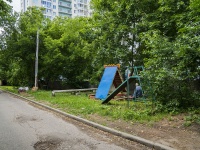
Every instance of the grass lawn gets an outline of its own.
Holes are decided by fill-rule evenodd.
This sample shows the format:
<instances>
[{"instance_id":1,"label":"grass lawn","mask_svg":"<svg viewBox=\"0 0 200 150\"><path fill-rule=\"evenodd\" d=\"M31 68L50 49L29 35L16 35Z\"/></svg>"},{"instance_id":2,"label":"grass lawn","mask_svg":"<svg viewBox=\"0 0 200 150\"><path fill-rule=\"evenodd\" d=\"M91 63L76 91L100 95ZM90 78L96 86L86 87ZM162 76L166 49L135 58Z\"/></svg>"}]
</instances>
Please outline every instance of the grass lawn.
<instances>
[{"instance_id":1,"label":"grass lawn","mask_svg":"<svg viewBox=\"0 0 200 150\"><path fill-rule=\"evenodd\" d=\"M81 93L81 95L73 95L69 93L56 93L55 97L52 96L51 91L47 91L39 90L35 92L34 91L30 91L25 94L22 93L22 95L29 98L30 99L40 102L68 113L88 119L89 116L94 114L97 115L104 117L105 116L111 119L118 120L116 119L121 119L127 121L145 123L150 123L161 120L162 119L168 117L170 118L170 115L166 113L161 113L152 115L152 103L148 101L144 102L124 101L120 101L112 100L107 104L102 105L100 100L89 99L89 98L86 93ZM14 87L6 86L1 86L0 88L17 94L18 93L18 89Z\"/></svg>"}]
</instances>

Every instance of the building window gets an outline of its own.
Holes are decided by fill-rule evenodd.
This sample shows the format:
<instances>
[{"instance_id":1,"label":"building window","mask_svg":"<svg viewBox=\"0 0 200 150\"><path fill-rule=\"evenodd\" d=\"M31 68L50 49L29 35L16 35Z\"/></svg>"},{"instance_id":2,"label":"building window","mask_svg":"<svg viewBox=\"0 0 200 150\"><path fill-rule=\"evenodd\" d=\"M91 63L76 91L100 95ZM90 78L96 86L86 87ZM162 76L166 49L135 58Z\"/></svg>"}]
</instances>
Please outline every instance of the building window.
<instances>
[{"instance_id":1,"label":"building window","mask_svg":"<svg viewBox=\"0 0 200 150\"><path fill-rule=\"evenodd\" d=\"M47 7L50 8L51 8L51 2L47 2Z\"/></svg>"},{"instance_id":2,"label":"building window","mask_svg":"<svg viewBox=\"0 0 200 150\"><path fill-rule=\"evenodd\" d=\"M46 5L46 1L42 1L42 4L45 5Z\"/></svg>"},{"instance_id":3,"label":"building window","mask_svg":"<svg viewBox=\"0 0 200 150\"><path fill-rule=\"evenodd\" d=\"M48 10L46 11L51 13L51 9L46 9Z\"/></svg>"},{"instance_id":4,"label":"building window","mask_svg":"<svg viewBox=\"0 0 200 150\"><path fill-rule=\"evenodd\" d=\"M83 4L78 4L79 7L83 7Z\"/></svg>"},{"instance_id":5,"label":"building window","mask_svg":"<svg viewBox=\"0 0 200 150\"><path fill-rule=\"evenodd\" d=\"M56 2L56 0L53 0L53 2Z\"/></svg>"},{"instance_id":6,"label":"building window","mask_svg":"<svg viewBox=\"0 0 200 150\"><path fill-rule=\"evenodd\" d=\"M53 16L56 16L56 12L53 12Z\"/></svg>"},{"instance_id":7,"label":"building window","mask_svg":"<svg viewBox=\"0 0 200 150\"><path fill-rule=\"evenodd\" d=\"M53 9L56 9L56 5L53 5Z\"/></svg>"}]
</instances>

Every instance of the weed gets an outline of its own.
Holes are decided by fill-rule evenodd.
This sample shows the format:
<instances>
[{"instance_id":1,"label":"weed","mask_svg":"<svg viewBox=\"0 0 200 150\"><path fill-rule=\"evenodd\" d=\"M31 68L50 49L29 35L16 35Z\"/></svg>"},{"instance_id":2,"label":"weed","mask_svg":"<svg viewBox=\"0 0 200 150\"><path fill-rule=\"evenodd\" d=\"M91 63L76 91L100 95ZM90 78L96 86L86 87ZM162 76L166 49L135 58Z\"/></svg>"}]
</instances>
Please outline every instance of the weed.
<instances>
[{"instance_id":1,"label":"weed","mask_svg":"<svg viewBox=\"0 0 200 150\"><path fill-rule=\"evenodd\" d=\"M185 122L184 123L185 128L186 127L191 126L192 122L191 121L187 121Z\"/></svg>"}]
</instances>

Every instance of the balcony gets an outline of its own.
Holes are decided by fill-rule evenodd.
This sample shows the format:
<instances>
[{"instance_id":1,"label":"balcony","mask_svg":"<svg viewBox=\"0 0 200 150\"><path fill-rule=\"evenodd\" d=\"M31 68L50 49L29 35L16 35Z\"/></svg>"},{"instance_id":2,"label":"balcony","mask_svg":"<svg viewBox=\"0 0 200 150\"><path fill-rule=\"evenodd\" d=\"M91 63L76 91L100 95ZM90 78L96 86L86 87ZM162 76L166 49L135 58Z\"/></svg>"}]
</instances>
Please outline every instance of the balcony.
<instances>
[{"instance_id":1,"label":"balcony","mask_svg":"<svg viewBox=\"0 0 200 150\"><path fill-rule=\"evenodd\" d=\"M60 2L70 2L71 4L72 0L58 0L58 4Z\"/></svg>"},{"instance_id":2,"label":"balcony","mask_svg":"<svg viewBox=\"0 0 200 150\"><path fill-rule=\"evenodd\" d=\"M68 14L72 14L72 11L71 10L59 9L58 12L61 13Z\"/></svg>"},{"instance_id":3,"label":"balcony","mask_svg":"<svg viewBox=\"0 0 200 150\"><path fill-rule=\"evenodd\" d=\"M59 2L58 6L61 7L72 8L72 5L71 4L67 4L62 2Z\"/></svg>"}]
</instances>

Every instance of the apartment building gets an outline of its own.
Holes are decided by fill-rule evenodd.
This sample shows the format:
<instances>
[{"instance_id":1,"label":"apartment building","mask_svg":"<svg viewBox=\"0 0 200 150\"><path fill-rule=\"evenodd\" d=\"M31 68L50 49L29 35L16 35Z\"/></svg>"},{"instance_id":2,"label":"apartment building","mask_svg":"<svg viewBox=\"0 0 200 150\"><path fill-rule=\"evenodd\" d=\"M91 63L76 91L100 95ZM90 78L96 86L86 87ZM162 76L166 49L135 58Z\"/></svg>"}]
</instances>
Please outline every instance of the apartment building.
<instances>
[{"instance_id":1,"label":"apartment building","mask_svg":"<svg viewBox=\"0 0 200 150\"><path fill-rule=\"evenodd\" d=\"M25 12L26 11L28 7L34 6L43 7L45 8L45 11L43 13L46 18L54 19L56 16L65 16L69 17L84 16L90 16L91 14L90 5L89 7L90 0L21 0L21 12Z\"/></svg>"},{"instance_id":2,"label":"apartment building","mask_svg":"<svg viewBox=\"0 0 200 150\"><path fill-rule=\"evenodd\" d=\"M81 16L91 16L91 11L90 7L89 3L90 5L90 0L72 0L72 17Z\"/></svg>"}]
</instances>

